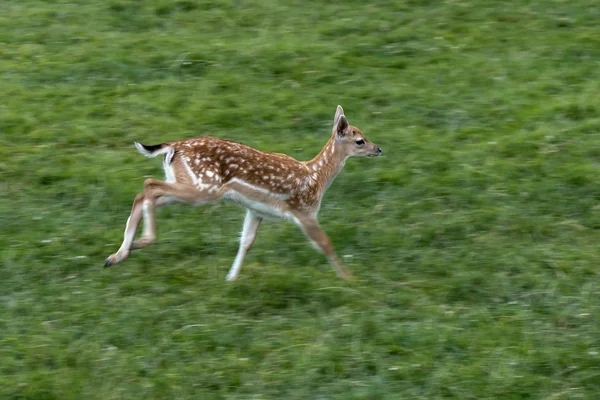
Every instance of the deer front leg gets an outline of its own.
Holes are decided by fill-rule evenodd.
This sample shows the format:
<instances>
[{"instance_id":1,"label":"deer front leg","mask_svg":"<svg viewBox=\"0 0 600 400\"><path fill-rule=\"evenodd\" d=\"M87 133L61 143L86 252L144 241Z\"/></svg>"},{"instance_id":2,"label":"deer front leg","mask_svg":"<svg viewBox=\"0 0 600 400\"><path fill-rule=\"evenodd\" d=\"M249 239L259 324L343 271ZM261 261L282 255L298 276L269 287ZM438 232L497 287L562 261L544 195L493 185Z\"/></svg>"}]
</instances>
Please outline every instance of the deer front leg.
<instances>
[{"instance_id":1,"label":"deer front leg","mask_svg":"<svg viewBox=\"0 0 600 400\"><path fill-rule=\"evenodd\" d=\"M255 240L257 231L262 219L250 210L248 210L245 217L240 241L240 245L234 262L227 275L226 280L231 281L235 280L238 276L245 256L252 246Z\"/></svg>"},{"instance_id":2,"label":"deer front leg","mask_svg":"<svg viewBox=\"0 0 600 400\"><path fill-rule=\"evenodd\" d=\"M299 219L298 217L297 223L315 247L320 251L326 255L331 265L336 271L339 278L348 279L353 279L352 275L339 261L336 255L332 244L329 238L321 228L316 220L311 218L307 218Z\"/></svg>"}]
</instances>

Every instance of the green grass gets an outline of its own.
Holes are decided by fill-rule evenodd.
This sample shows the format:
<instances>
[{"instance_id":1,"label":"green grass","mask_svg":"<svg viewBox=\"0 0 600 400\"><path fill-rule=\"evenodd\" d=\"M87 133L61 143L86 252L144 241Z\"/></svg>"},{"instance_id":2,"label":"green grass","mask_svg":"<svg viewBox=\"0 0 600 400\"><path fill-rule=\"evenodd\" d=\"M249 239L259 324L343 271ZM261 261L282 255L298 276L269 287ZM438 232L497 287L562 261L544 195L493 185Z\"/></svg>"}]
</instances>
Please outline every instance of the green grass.
<instances>
[{"instance_id":1,"label":"green grass","mask_svg":"<svg viewBox=\"0 0 600 400\"><path fill-rule=\"evenodd\" d=\"M600 294L598 269L600 226L600 8L589 1L452 1L418 0L367 2L267 1L68 1L4 0L0 27L0 399L596 399L600 390ZM150 143L208 134L305 159L313 157L328 138L336 104L342 104L350 121L384 149L384 158L350 160L325 197L319 220L357 281L339 281L323 256L316 253L292 223L265 222L236 283L223 281L235 254L244 211L232 205L218 204L197 208L176 205L158 212L159 242L109 270L102 269L104 258L118 248L133 198L146 176L162 178L161 161L144 159L131 144L134 139Z\"/></svg>"}]
</instances>

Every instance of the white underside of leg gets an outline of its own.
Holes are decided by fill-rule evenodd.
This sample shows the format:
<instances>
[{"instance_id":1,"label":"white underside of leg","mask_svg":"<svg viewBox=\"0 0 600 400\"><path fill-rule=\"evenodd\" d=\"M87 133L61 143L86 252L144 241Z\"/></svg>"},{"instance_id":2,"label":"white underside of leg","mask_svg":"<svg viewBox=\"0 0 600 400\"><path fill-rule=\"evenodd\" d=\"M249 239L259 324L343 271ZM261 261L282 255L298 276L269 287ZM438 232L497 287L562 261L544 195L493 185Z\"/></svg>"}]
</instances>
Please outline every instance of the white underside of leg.
<instances>
[{"instance_id":1,"label":"white underside of leg","mask_svg":"<svg viewBox=\"0 0 600 400\"><path fill-rule=\"evenodd\" d=\"M131 215L127 220L126 227L124 233L124 239L122 244L117 253L121 253L125 251L129 251L134 238L135 232L131 232Z\"/></svg>"},{"instance_id":2,"label":"white underside of leg","mask_svg":"<svg viewBox=\"0 0 600 400\"><path fill-rule=\"evenodd\" d=\"M246 253L246 251L242 249L240 249L237 254L234 262L227 275L226 280L229 281L235 280L237 277L241 268L242 263Z\"/></svg>"},{"instance_id":3,"label":"white underside of leg","mask_svg":"<svg viewBox=\"0 0 600 400\"><path fill-rule=\"evenodd\" d=\"M149 210L150 204L150 200L146 199L144 199L143 204L143 215L144 223L143 232L142 236L145 237L151 236L151 226Z\"/></svg>"},{"instance_id":4,"label":"white underside of leg","mask_svg":"<svg viewBox=\"0 0 600 400\"><path fill-rule=\"evenodd\" d=\"M243 228L240 239L240 245L234 262L227 275L226 280L231 281L236 279L238 275L249 247L250 247L255 238L256 232L260 218L257 223L257 216L252 211L248 210L244 222Z\"/></svg>"}]
</instances>

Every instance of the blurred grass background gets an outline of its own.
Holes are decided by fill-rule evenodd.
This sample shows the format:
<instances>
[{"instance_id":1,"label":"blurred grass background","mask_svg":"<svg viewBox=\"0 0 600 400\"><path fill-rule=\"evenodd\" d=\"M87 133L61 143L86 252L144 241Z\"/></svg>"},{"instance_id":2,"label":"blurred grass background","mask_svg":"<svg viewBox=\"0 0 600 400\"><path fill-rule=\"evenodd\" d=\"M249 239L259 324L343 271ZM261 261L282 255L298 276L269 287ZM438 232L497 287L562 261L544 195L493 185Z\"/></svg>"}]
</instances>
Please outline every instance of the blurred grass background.
<instances>
[{"instance_id":1,"label":"blurred grass background","mask_svg":"<svg viewBox=\"0 0 600 400\"><path fill-rule=\"evenodd\" d=\"M600 6L586 0L464 1L417 0L333 3L318 1L72 1L3 0L0 23L0 399L596 399L600 390L600 300L598 277L600 210ZM103 258L118 248L133 198L146 176L162 178L161 162L140 157L131 141L150 143L209 134L305 160L315 155L328 138L336 105L342 104L350 121L384 149L384 158L350 160L325 197L319 220L357 281L339 282L323 256L316 253L293 224L265 223L236 283L223 281L235 254L244 211L234 205L218 204L198 208L174 206L158 212L159 242L111 269L102 270Z\"/></svg>"}]
</instances>

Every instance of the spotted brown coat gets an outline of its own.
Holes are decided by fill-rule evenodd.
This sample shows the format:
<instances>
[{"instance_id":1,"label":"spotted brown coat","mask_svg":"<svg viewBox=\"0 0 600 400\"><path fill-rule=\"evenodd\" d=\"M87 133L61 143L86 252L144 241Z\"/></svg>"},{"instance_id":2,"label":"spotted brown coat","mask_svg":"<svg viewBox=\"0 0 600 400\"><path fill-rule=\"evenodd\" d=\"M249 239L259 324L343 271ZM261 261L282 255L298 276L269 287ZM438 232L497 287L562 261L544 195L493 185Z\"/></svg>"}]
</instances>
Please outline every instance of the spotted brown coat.
<instances>
[{"instance_id":1,"label":"spotted brown coat","mask_svg":"<svg viewBox=\"0 0 600 400\"><path fill-rule=\"evenodd\" d=\"M238 254L227 276L228 281L237 278L244 258L254 241L258 227L264 217L276 217L291 220L301 228L314 246L325 254L340 277L348 278L352 275L339 261L327 236L319 226L317 216L324 193L341 170L349 157L379 156L382 150L366 139L360 130L348 123L342 107L338 105L334 119L332 136L318 155L310 161L302 162L284 154L261 151L240 143L208 136L169 142L152 146L135 143L139 152L150 157L164 154L163 165L166 177L165 181L147 179L144 184L144 192L137 195L125 229L124 240L119 250L106 259L105 266L113 265L128 258L131 250L146 247L156 240L155 208L176 202L182 202L201 205L211 201L222 199L238 203L247 209ZM143 217L144 228L141 239L134 241L135 233Z\"/></svg>"}]
</instances>

